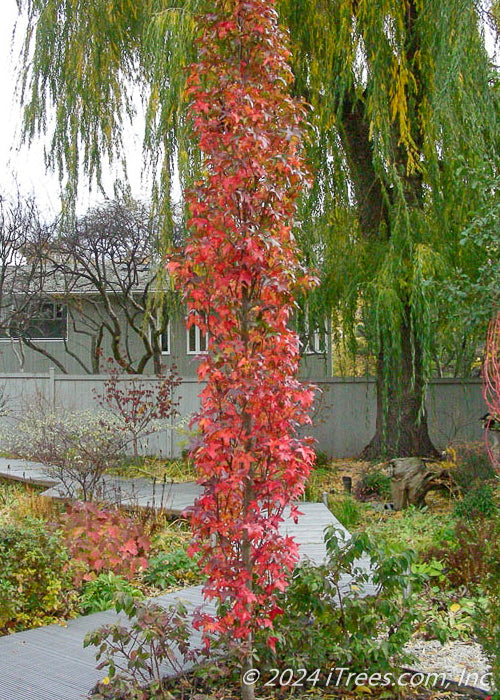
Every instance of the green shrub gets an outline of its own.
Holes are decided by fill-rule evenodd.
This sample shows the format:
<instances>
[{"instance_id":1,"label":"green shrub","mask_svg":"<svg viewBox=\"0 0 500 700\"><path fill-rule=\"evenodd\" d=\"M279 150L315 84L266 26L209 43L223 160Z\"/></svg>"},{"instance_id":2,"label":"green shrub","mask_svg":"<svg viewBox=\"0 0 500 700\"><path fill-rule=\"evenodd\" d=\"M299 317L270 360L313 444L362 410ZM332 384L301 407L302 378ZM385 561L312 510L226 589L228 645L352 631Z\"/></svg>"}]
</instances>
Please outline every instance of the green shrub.
<instances>
[{"instance_id":1,"label":"green shrub","mask_svg":"<svg viewBox=\"0 0 500 700\"><path fill-rule=\"evenodd\" d=\"M441 642L454 637L463 639L470 635L471 625L491 664L495 687L500 689L500 513L497 509L490 517L478 516L475 507L470 510L464 510L466 517L475 512L475 518L467 517L457 521L453 530L448 531L438 544L426 551L427 567L431 566L441 579L437 582L433 582L421 600L431 601L431 609L426 615L426 626L432 626ZM435 563L437 558L444 565L438 572ZM499 691L491 697L500 700Z\"/></svg>"},{"instance_id":2,"label":"green shrub","mask_svg":"<svg viewBox=\"0 0 500 700\"><path fill-rule=\"evenodd\" d=\"M355 495L358 500L364 502L376 498L389 498L391 495L390 479L387 475L380 471L371 471L369 472L365 472L357 483L355 489Z\"/></svg>"},{"instance_id":3,"label":"green shrub","mask_svg":"<svg viewBox=\"0 0 500 700\"><path fill-rule=\"evenodd\" d=\"M200 573L197 561L188 556L186 549L178 548L171 552L161 552L157 555L150 558L148 568L143 575L144 582L150 585L163 590L172 587L197 582L200 578Z\"/></svg>"},{"instance_id":4,"label":"green shrub","mask_svg":"<svg viewBox=\"0 0 500 700\"><path fill-rule=\"evenodd\" d=\"M307 563L295 568L290 584L280 603L283 614L275 618L273 634L276 642L276 655L270 653L264 636L259 637L257 653L262 661L274 668L325 668L346 666L351 671L382 673L391 671L395 665L407 660L402 648L411 636L415 613L414 601L408 592L409 572L414 556L411 551L389 552L383 543L376 544L364 535L356 535L345 543L341 532L330 529L327 535L328 564L316 567ZM363 595L363 589L370 581L369 566L373 571L372 577L373 589L369 595ZM359 563L363 555L368 566Z\"/></svg>"},{"instance_id":5,"label":"green shrub","mask_svg":"<svg viewBox=\"0 0 500 700\"><path fill-rule=\"evenodd\" d=\"M455 507L455 516L469 520L473 520L479 517L491 517L498 511L498 507L495 501L494 494L492 487L488 483L483 483L475 486L465 494L463 500L458 502Z\"/></svg>"},{"instance_id":6,"label":"green shrub","mask_svg":"<svg viewBox=\"0 0 500 700\"><path fill-rule=\"evenodd\" d=\"M475 632L484 652L490 663L494 686L498 690L491 696L493 700L500 700L500 589L498 588L494 591L490 591L489 595L482 600L482 606L478 608L475 618Z\"/></svg>"},{"instance_id":7,"label":"green shrub","mask_svg":"<svg viewBox=\"0 0 500 700\"><path fill-rule=\"evenodd\" d=\"M8 632L48 624L59 618L70 616L74 613L76 605L76 594L72 586L68 552L57 533L50 533L42 523L31 518L24 525L5 525L0 528L0 632Z\"/></svg>"},{"instance_id":8,"label":"green shrub","mask_svg":"<svg viewBox=\"0 0 500 700\"><path fill-rule=\"evenodd\" d=\"M323 451L319 450L315 450L315 462L314 464L315 468L322 468L328 466L331 461L331 459L328 454Z\"/></svg>"},{"instance_id":9,"label":"green shrub","mask_svg":"<svg viewBox=\"0 0 500 700\"><path fill-rule=\"evenodd\" d=\"M428 563L438 559L443 565L443 572L447 586L456 589L463 588L474 593L484 581L491 563L488 553L490 546L489 542L494 525L489 519L479 518L475 520L458 520L454 527L440 543L429 548L423 555L424 561Z\"/></svg>"},{"instance_id":10,"label":"green shrub","mask_svg":"<svg viewBox=\"0 0 500 700\"><path fill-rule=\"evenodd\" d=\"M487 523L490 527L484 529L484 558L486 565L479 587L479 595L480 605L475 618L475 632L491 665L494 685L497 691L492 697L496 700L500 700L500 513L497 512L493 518Z\"/></svg>"},{"instance_id":11,"label":"green shrub","mask_svg":"<svg viewBox=\"0 0 500 700\"><path fill-rule=\"evenodd\" d=\"M119 594L125 594L134 598L143 598L142 592L128 581L122 577L110 572L102 573L95 579L84 583L82 594L80 598L80 608L83 614L89 614L110 609L115 605Z\"/></svg>"},{"instance_id":12,"label":"green shrub","mask_svg":"<svg viewBox=\"0 0 500 700\"><path fill-rule=\"evenodd\" d=\"M166 663L175 672L179 673L187 662L192 662L198 656L198 652L190 647L190 626L186 608L180 602L166 609L149 602L140 602L128 596L121 596L116 606L117 612L124 612L128 618L129 625L115 624L104 626L88 634L83 645L97 647L96 656L100 668L107 667L108 675L104 682L100 682L91 694L97 700L111 699L132 700L173 697L168 693L164 693L164 681L162 668Z\"/></svg>"}]
</instances>

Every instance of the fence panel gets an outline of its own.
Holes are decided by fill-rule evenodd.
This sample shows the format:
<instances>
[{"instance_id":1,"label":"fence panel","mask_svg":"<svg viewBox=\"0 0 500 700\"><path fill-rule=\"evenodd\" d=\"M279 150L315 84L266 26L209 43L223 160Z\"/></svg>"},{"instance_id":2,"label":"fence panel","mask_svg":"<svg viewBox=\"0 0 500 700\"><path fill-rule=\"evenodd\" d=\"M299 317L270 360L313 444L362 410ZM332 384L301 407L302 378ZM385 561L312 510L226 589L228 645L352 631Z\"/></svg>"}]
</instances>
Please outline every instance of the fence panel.
<instances>
[{"instance_id":1,"label":"fence panel","mask_svg":"<svg viewBox=\"0 0 500 700\"><path fill-rule=\"evenodd\" d=\"M317 440L317 448L334 457L349 457L357 455L374 434L376 414L375 382L369 379L334 378L317 382L319 390L313 416L314 425L305 431ZM38 401L45 401L62 410L95 410L97 404L95 394L103 391L106 376L68 375L56 374L52 371L47 374L31 374L25 373L0 375L0 387L4 387L4 410L0 405L0 414L8 414L1 419L11 425L22 417L27 407ZM428 392L427 405L430 434L437 447L442 448L453 441L482 439L482 432L479 418L486 410L481 391L480 379L462 380L447 379L431 381ZM179 427L163 430L142 440L141 449L144 454L156 454L168 457L178 456L189 443L189 419L199 409L201 385L194 379L185 379L174 392L179 401L181 418L171 420ZM155 377L137 377L143 382L155 382Z\"/></svg>"}]
</instances>

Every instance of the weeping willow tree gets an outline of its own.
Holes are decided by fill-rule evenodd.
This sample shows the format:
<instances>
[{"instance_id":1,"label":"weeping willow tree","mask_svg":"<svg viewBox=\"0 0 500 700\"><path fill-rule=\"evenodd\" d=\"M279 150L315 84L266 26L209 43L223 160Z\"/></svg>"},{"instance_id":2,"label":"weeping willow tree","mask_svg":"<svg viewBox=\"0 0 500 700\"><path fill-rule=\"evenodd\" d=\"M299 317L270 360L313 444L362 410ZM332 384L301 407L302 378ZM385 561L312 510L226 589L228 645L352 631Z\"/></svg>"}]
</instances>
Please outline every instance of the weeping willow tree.
<instances>
[{"instance_id":1,"label":"weeping willow tree","mask_svg":"<svg viewBox=\"0 0 500 700\"><path fill-rule=\"evenodd\" d=\"M186 126L184 92L187 66L195 60L196 18L206 4L201 0L182 0L178 3L161 0L16 0L25 36L22 54L19 93L24 109L23 140L29 143L39 135L48 137L45 165L59 174L64 203L70 214L82 177L94 185L101 186L104 165L111 163L120 165L125 182L127 177L126 133L131 124L136 129L137 112L145 112L144 133L144 168L152 174L153 198L157 211L161 214L166 236L174 227L172 209L174 168L179 166L183 184L194 175L199 165L199 157L193 146Z\"/></svg>"},{"instance_id":2,"label":"weeping willow tree","mask_svg":"<svg viewBox=\"0 0 500 700\"><path fill-rule=\"evenodd\" d=\"M375 358L377 383L377 431L363 454L424 455L436 452L429 437L424 401L436 325L440 317L436 294L463 255L459 233L471 216L479 197L465 174L493 152L496 118L490 81L490 65L481 31L482 20L476 3L471 0L283 0L282 15L292 34L296 88L313 105L316 124L310 154L316 169L316 186L304 209L301 242L309 257L322 271L321 305L337 311L336 321L355 353L355 328L363 320L365 338Z\"/></svg>"},{"instance_id":3,"label":"weeping willow tree","mask_svg":"<svg viewBox=\"0 0 500 700\"><path fill-rule=\"evenodd\" d=\"M303 207L298 235L307 261L319 268L324 284L308 305L308 314L334 313L342 337L355 353L355 329L362 317L368 348L375 357L377 383L377 431L365 454L428 454L435 451L428 434L423 398L431 360L434 322L439 316L435 281L445 279L461 254L458 234L473 211L476 195L462 165L472 168L486 157L493 144L495 117L489 86L489 64L484 45L478 8L474 0L280 0L281 20L291 29L295 90L313 106L313 129L309 151L317 182ZM153 200L162 220L166 239L172 230L172 173L178 161L182 185L189 185L202 165L184 118L183 95L187 65L194 61L197 15L211 6L208 0L17 0L19 8L28 16L20 96L25 106L24 135L29 142L38 132L51 134L46 163L59 171L68 202L73 201L81 175L100 181L105 160L123 160L123 126L134 117L137 94L145 103L145 160L154 170Z\"/></svg>"}]
</instances>

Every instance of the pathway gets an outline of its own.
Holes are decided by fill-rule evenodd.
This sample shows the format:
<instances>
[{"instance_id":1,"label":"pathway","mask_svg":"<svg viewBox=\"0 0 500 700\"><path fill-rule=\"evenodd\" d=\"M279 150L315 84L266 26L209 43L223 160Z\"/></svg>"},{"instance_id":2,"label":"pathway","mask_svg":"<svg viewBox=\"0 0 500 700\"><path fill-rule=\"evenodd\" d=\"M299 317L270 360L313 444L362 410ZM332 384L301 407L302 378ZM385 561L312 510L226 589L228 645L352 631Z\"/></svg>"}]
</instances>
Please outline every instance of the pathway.
<instances>
[{"instance_id":1,"label":"pathway","mask_svg":"<svg viewBox=\"0 0 500 700\"><path fill-rule=\"evenodd\" d=\"M144 478L130 479L106 475L103 479L103 489L104 499L121 504L125 506L130 505L142 507L163 508L168 514L179 515L192 504L201 491L200 487L192 482L181 483L157 482ZM0 458L0 478L20 481L47 488L42 495L59 498L64 497L64 490L55 477L49 475L46 468L43 464L24 460Z\"/></svg>"},{"instance_id":2,"label":"pathway","mask_svg":"<svg viewBox=\"0 0 500 700\"><path fill-rule=\"evenodd\" d=\"M114 611L107 611L68 621L65 627L52 625L0 637L0 700L81 700L87 697L88 692L106 672L96 670L94 648L83 649L83 641L86 633L120 618ZM326 552L323 536L324 527L332 524L349 534L324 505L316 503L300 503L300 509L303 514L296 525L289 517L283 524L282 532L294 537L298 541L301 558L320 564L325 558ZM1 459L0 464L0 475L40 484L40 479L45 479L42 485L48 485L40 464ZM201 585L166 594L153 600L166 606L179 599L194 607L201 605L203 601ZM180 488L171 490L173 508L183 508L192 503L197 487L193 484L176 484ZM345 579L344 586L349 588L349 580Z\"/></svg>"}]
</instances>

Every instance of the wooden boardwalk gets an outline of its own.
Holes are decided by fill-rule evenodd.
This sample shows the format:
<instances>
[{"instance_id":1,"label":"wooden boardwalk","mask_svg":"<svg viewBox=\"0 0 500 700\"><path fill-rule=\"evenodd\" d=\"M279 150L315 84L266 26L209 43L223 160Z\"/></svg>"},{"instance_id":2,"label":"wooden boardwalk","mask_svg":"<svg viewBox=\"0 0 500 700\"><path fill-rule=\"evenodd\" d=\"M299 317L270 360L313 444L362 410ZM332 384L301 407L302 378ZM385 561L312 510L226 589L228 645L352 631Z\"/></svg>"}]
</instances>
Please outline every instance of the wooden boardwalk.
<instances>
[{"instance_id":1,"label":"wooden boardwalk","mask_svg":"<svg viewBox=\"0 0 500 700\"><path fill-rule=\"evenodd\" d=\"M52 625L0 637L0 700L81 700L86 697L95 683L105 675L105 671L96 671L95 648L83 649L83 641L87 633L103 625L122 618L113 611L106 611L67 621L66 626ZM318 564L324 561L326 552L323 536L324 528L332 524L350 535L323 504L300 502L300 510L303 514L297 524L288 518L283 524L282 532L294 537L299 545L301 558L306 558ZM166 594L152 600L166 606L180 599L193 608L203 604L201 585ZM38 478L44 478L44 474L38 472L39 466L32 463L10 464L11 478L39 483ZM175 505L192 503L195 490L188 490L189 484L178 484L177 496ZM1 460L0 476L5 476L6 460ZM346 579L344 584L347 589L350 581Z\"/></svg>"},{"instance_id":2,"label":"wooden boardwalk","mask_svg":"<svg viewBox=\"0 0 500 700\"><path fill-rule=\"evenodd\" d=\"M133 506L157 508L163 508L168 514L179 515L194 502L195 498L200 494L201 488L193 482L179 483L165 482L167 483L156 482L143 478L132 479L110 476L104 476L102 482L103 500L119 503L124 506ZM0 478L19 481L48 488L42 495L55 498L62 498L66 496L63 488L55 477L51 476L43 464L23 460L0 458Z\"/></svg>"}]
</instances>

